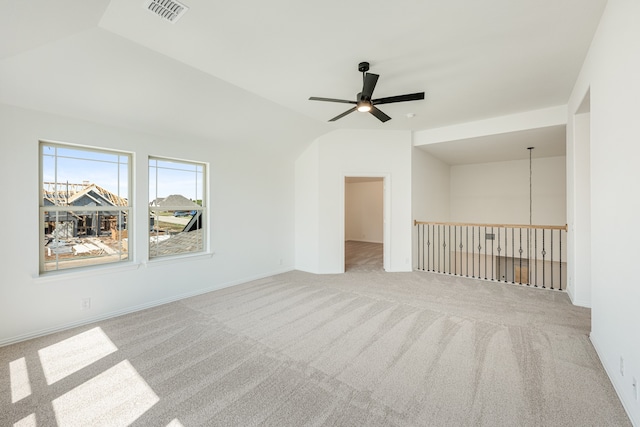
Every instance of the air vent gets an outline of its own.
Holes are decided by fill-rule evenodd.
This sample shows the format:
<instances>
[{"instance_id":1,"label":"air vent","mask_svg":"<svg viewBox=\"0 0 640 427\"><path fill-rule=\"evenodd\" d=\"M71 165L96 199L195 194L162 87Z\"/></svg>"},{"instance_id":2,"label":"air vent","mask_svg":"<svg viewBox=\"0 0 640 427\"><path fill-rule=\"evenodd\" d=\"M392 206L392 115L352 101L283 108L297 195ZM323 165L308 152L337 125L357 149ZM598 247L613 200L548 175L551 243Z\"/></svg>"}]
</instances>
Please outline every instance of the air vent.
<instances>
[{"instance_id":1,"label":"air vent","mask_svg":"<svg viewBox=\"0 0 640 427\"><path fill-rule=\"evenodd\" d=\"M178 1L172 0L145 0L144 4L145 8L166 20L173 23L177 22L187 11L188 7Z\"/></svg>"}]
</instances>

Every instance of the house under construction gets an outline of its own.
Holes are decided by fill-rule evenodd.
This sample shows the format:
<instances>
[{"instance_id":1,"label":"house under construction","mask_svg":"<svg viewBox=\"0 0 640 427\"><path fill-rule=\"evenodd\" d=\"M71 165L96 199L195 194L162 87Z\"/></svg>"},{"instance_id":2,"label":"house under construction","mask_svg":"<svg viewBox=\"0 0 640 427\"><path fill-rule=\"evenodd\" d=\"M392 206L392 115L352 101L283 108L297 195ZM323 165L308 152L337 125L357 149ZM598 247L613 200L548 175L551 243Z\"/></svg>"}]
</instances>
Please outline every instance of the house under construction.
<instances>
[{"instance_id":1,"label":"house under construction","mask_svg":"<svg viewBox=\"0 0 640 427\"><path fill-rule=\"evenodd\" d=\"M109 207L128 206L128 200L113 193L95 184L86 181L81 184L45 182L43 188L43 206L71 206L75 208L62 212L44 212L44 234L52 234L56 228L56 222L65 224L65 237L97 236L122 230L126 234L126 224L127 218L126 211L100 210L95 209L101 206ZM84 211L77 208L85 205L88 209Z\"/></svg>"}]
</instances>

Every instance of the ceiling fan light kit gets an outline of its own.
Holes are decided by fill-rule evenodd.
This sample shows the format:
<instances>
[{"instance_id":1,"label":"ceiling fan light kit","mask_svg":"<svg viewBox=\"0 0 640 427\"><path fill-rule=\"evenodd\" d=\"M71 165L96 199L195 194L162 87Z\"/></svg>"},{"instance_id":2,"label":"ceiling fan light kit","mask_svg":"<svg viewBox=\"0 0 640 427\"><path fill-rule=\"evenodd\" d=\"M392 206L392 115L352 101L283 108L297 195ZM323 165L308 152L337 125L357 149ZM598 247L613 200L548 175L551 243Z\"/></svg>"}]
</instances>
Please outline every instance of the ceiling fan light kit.
<instances>
[{"instance_id":1,"label":"ceiling fan light kit","mask_svg":"<svg viewBox=\"0 0 640 427\"><path fill-rule=\"evenodd\" d=\"M372 106L369 102L365 101L359 101L358 104L357 110L360 112L368 112L371 110Z\"/></svg>"},{"instance_id":2,"label":"ceiling fan light kit","mask_svg":"<svg viewBox=\"0 0 640 427\"><path fill-rule=\"evenodd\" d=\"M362 62L358 64L358 71L363 74L363 84L362 91L356 95L356 101L330 98L314 97L310 97L309 100L341 103L354 104L355 106L328 121L335 121L355 111L370 113L384 123L392 118L376 107L376 105L419 100L423 100L425 96L424 92L402 95L376 99L372 99L373 92L377 83L379 75L368 72L370 63L366 62Z\"/></svg>"}]
</instances>

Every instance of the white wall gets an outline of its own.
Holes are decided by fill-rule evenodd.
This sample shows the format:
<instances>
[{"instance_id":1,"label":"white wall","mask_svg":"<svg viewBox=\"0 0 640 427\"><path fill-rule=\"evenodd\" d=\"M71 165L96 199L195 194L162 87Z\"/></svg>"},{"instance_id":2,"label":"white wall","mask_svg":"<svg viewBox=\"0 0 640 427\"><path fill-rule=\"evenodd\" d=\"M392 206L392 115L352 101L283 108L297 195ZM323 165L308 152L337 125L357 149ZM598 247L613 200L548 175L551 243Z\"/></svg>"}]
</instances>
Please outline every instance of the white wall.
<instances>
[{"instance_id":1,"label":"white wall","mask_svg":"<svg viewBox=\"0 0 640 427\"><path fill-rule=\"evenodd\" d=\"M451 221L458 222L502 223L511 224L529 224L529 159L514 161L451 166ZM532 223L539 225L566 225L566 157L532 158Z\"/></svg>"},{"instance_id":2,"label":"white wall","mask_svg":"<svg viewBox=\"0 0 640 427\"><path fill-rule=\"evenodd\" d=\"M541 109L517 113L470 122L463 123L437 128L428 129L415 132L414 137L414 145L418 146L466 139L521 131L531 129L535 129L566 124L566 108L562 106L555 106Z\"/></svg>"},{"instance_id":3,"label":"white wall","mask_svg":"<svg viewBox=\"0 0 640 427\"><path fill-rule=\"evenodd\" d=\"M414 147L412 151L412 193L413 219L421 221L432 221L445 222L450 220L450 166L421 149Z\"/></svg>"},{"instance_id":4,"label":"white wall","mask_svg":"<svg viewBox=\"0 0 640 427\"><path fill-rule=\"evenodd\" d=\"M568 129L567 148L567 183L568 191L567 221L570 232L568 236L568 282L567 291L573 303L580 306L591 307L591 188L590 131L590 112L586 111L573 116L573 121ZM587 94L584 101L589 101L589 95Z\"/></svg>"},{"instance_id":5,"label":"white wall","mask_svg":"<svg viewBox=\"0 0 640 427\"><path fill-rule=\"evenodd\" d=\"M3 243L0 247L0 345L58 329L141 308L291 269L294 262L294 161L268 151L249 153L241 149L208 140L199 140L186 137L175 140L8 106L0 104L0 180L3 184L1 197L7 205L0 211ZM114 265L82 272L72 271L38 278L39 262L38 208L40 201L38 143L40 139L89 145L134 152L135 181L134 202L134 224L139 226L132 230L137 250L134 261L128 268ZM208 162L210 166L210 199L211 249L216 254L170 262L158 260L145 264L147 249L147 159L149 155L176 157ZM81 311L81 298L91 297L91 309Z\"/></svg>"},{"instance_id":6,"label":"white wall","mask_svg":"<svg viewBox=\"0 0 640 427\"><path fill-rule=\"evenodd\" d=\"M450 166L420 148L414 147L412 151L412 199L413 219L419 221L450 222ZM413 226L412 240L413 254L413 267L417 268L419 264L417 247L418 241L418 227Z\"/></svg>"},{"instance_id":7,"label":"white wall","mask_svg":"<svg viewBox=\"0 0 640 427\"><path fill-rule=\"evenodd\" d=\"M383 243L383 207L384 199L383 195L384 185L382 178L376 181L366 182L347 182L345 185L345 240L378 243Z\"/></svg>"},{"instance_id":8,"label":"white wall","mask_svg":"<svg viewBox=\"0 0 640 427\"><path fill-rule=\"evenodd\" d=\"M319 268L319 201L319 144L316 140L306 151L302 153L295 163L295 265L297 269L310 272L317 272Z\"/></svg>"},{"instance_id":9,"label":"white wall","mask_svg":"<svg viewBox=\"0 0 640 427\"><path fill-rule=\"evenodd\" d=\"M411 271L411 135L410 131L377 131L337 130L321 137L296 161L296 181L300 180L301 185L297 191L304 193L303 180L309 184L308 192L314 194L314 183L304 165L313 162L305 156L315 154L311 151L318 150L318 198L296 198L296 242L301 235L313 237L307 246L318 248L317 260L308 260L301 248L296 247L296 268L310 272L331 274L344 272L344 248L345 176L385 177L385 268L389 271ZM316 202L318 207L319 225L316 234L313 222L300 219ZM316 268L304 270L308 265Z\"/></svg>"},{"instance_id":10,"label":"white wall","mask_svg":"<svg viewBox=\"0 0 640 427\"><path fill-rule=\"evenodd\" d=\"M636 0L609 0L585 62L571 96L568 109L571 116L576 113L586 93L590 91L591 146L590 150L591 218L591 290L592 324L591 339L609 376L634 424L640 426L640 403L633 397L632 378L640 381L640 335L639 331L640 289L637 264L640 257L640 228L638 224L640 205L638 190L640 183L640 169L637 164L640 157L640 86L637 81L640 74L640 51L637 44L640 39L640 3ZM569 121L568 142L575 145L573 123ZM585 212L575 209L575 226L581 221ZM589 268L584 259L576 259L576 268ZM575 203L575 188L570 188L569 203ZM620 371L620 357L624 358L624 376Z\"/></svg>"}]
</instances>

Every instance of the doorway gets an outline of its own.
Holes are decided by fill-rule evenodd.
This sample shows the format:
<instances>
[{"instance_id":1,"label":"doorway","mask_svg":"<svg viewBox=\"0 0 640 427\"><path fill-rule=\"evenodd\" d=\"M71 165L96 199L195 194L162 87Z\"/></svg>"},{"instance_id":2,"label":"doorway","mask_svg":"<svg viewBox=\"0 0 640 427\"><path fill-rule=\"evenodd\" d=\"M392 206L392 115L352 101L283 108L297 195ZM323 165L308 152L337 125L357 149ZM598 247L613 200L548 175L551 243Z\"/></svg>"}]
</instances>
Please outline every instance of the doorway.
<instances>
[{"instance_id":1,"label":"doorway","mask_svg":"<svg viewBox=\"0 0 640 427\"><path fill-rule=\"evenodd\" d=\"M345 210L344 215L345 271L384 271L385 217L385 181L383 177L345 177Z\"/></svg>"}]
</instances>

